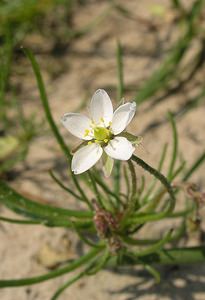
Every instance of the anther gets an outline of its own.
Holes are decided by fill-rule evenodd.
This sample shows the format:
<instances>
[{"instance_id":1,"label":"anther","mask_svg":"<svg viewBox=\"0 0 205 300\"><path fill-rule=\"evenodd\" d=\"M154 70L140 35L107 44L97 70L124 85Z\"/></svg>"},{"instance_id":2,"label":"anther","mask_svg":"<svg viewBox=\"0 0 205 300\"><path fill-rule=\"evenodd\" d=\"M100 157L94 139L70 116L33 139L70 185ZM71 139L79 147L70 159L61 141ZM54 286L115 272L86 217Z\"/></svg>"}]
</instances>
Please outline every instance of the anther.
<instances>
[{"instance_id":1,"label":"anther","mask_svg":"<svg viewBox=\"0 0 205 300\"><path fill-rule=\"evenodd\" d=\"M85 132L84 137L88 136L90 132L90 130L89 129L85 129Z\"/></svg>"}]
</instances>

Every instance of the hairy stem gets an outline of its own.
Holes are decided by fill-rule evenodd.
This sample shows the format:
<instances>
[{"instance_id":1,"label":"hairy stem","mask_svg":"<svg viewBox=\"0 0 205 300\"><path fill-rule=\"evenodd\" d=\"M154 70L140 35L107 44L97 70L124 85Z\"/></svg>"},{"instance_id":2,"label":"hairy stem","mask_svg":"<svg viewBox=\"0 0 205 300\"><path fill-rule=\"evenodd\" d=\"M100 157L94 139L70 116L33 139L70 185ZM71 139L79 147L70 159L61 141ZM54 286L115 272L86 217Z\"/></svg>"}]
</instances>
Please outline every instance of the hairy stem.
<instances>
[{"instance_id":1,"label":"hairy stem","mask_svg":"<svg viewBox=\"0 0 205 300\"><path fill-rule=\"evenodd\" d=\"M144 169L146 171L155 177L163 184L170 196L171 200L171 201L168 213L172 212L174 209L176 200L175 197L173 190L171 186L165 176L161 173L149 165L144 161L138 157L134 155L133 155L131 159Z\"/></svg>"}]
</instances>

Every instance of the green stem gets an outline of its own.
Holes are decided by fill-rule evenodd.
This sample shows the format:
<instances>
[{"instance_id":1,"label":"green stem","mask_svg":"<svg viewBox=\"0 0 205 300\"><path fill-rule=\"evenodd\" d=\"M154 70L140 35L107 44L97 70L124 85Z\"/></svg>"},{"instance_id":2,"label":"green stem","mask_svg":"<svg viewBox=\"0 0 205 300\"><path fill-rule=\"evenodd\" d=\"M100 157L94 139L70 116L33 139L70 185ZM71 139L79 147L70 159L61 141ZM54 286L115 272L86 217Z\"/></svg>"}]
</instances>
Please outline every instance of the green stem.
<instances>
[{"instance_id":1,"label":"green stem","mask_svg":"<svg viewBox=\"0 0 205 300\"><path fill-rule=\"evenodd\" d=\"M8 280L0 280L0 288L13 287L23 286L36 284L47 280L52 279L75 270L76 269L80 267L89 261L97 255L102 249L97 248L93 248L92 250L85 255L76 260L72 262L68 265L62 268L52 271L48 272L47 274L29 278L18 279Z\"/></svg>"},{"instance_id":2,"label":"green stem","mask_svg":"<svg viewBox=\"0 0 205 300\"><path fill-rule=\"evenodd\" d=\"M131 176L132 180L132 185L131 198L132 200L135 196L136 198L137 184L137 179L135 170L133 164L131 160L129 160L128 163Z\"/></svg>"},{"instance_id":3,"label":"green stem","mask_svg":"<svg viewBox=\"0 0 205 300\"><path fill-rule=\"evenodd\" d=\"M6 92L8 87L11 65L13 57L13 41L10 27L9 25L7 29L6 27L5 36L2 38L4 39L2 45L3 45L2 49L0 49L1 62L0 63L0 120L3 124L3 129L7 130L8 122L6 97Z\"/></svg>"},{"instance_id":4,"label":"green stem","mask_svg":"<svg viewBox=\"0 0 205 300\"><path fill-rule=\"evenodd\" d=\"M197 169L198 169L205 160L205 152L203 152L202 155L201 154L186 173L183 178L183 181L187 181L192 175L196 170Z\"/></svg>"},{"instance_id":5,"label":"green stem","mask_svg":"<svg viewBox=\"0 0 205 300\"><path fill-rule=\"evenodd\" d=\"M110 190L108 186L102 181L100 177L96 176L96 174L93 174L93 176L95 180L98 184L104 191L104 192L108 194L114 198L115 198L115 199L117 203L121 201L119 196L114 193L114 192Z\"/></svg>"},{"instance_id":6,"label":"green stem","mask_svg":"<svg viewBox=\"0 0 205 300\"><path fill-rule=\"evenodd\" d=\"M92 184L94 193L95 193L96 199L102 208L104 208L103 202L102 201L101 196L98 189L95 181L91 172L92 171L88 171L88 173L91 183Z\"/></svg>"},{"instance_id":7,"label":"green stem","mask_svg":"<svg viewBox=\"0 0 205 300\"><path fill-rule=\"evenodd\" d=\"M185 264L191 264L196 263L205 262L205 246L200 246L200 247L180 248L175 248L167 250L163 250L144 257L143 260L148 262L150 263L169 264L173 265L174 264L180 264L178 265Z\"/></svg>"},{"instance_id":8,"label":"green stem","mask_svg":"<svg viewBox=\"0 0 205 300\"><path fill-rule=\"evenodd\" d=\"M186 163L186 161L183 161L179 166L173 173L170 179L172 181L182 172L185 167Z\"/></svg>"},{"instance_id":9,"label":"green stem","mask_svg":"<svg viewBox=\"0 0 205 300\"><path fill-rule=\"evenodd\" d=\"M173 143L173 147L171 159L168 171L168 173L167 177L170 182L173 175L175 165L177 157L178 151L178 137L176 125L175 121L171 113L168 113L168 117L171 124L172 129Z\"/></svg>"},{"instance_id":10,"label":"green stem","mask_svg":"<svg viewBox=\"0 0 205 300\"><path fill-rule=\"evenodd\" d=\"M116 52L117 62L117 66L118 84L118 94L117 98L119 102L120 102L124 93L124 82L123 65L123 50L120 42L118 40L117 42L117 48Z\"/></svg>"},{"instance_id":11,"label":"green stem","mask_svg":"<svg viewBox=\"0 0 205 300\"><path fill-rule=\"evenodd\" d=\"M92 247L102 248L104 246L101 242L101 245L100 242L97 244L96 244L85 237L79 228L74 225L76 224L73 224L73 226L81 241L82 241L89 246Z\"/></svg>"},{"instance_id":12,"label":"green stem","mask_svg":"<svg viewBox=\"0 0 205 300\"><path fill-rule=\"evenodd\" d=\"M42 224L42 221L36 220L29 220L13 219L1 216L0 217L0 221L6 222L8 223L12 223L24 225L37 225Z\"/></svg>"},{"instance_id":13,"label":"green stem","mask_svg":"<svg viewBox=\"0 0 205 300\"><path fill-rule=\"evenodd\" d=\"M157 178L155 176L153 180L147 189L147 192L143 198L142 203L146 203L144 202L148 201L149 197L153 191L155 187L157 182ZM166 142L163 147L163 148L160 159L157 170L159 171L157 172L161 172L165 158L166 156L168 144Z\"/></svg>"},{"instance_id":14,"label":"green stem","mask_svg":"<svg viewBox=\"0 0 205 300\"><path fill-rule=\"evenodd\" d=\"M129 236L123 236L121 237L124 242L130 245L135 246L143 246L150 245L154 244L160 240L154 239L135 239Z\"/></svg>"},{"instance_id":15,"label":"green stem","mask_svg":"<svg viewBox=\"0 0 205 300\"><path fill-rule=\"evenodd\" d=\"M143 174L141 177L141 183L138 189L138 191L139 199L141 197L145 187L145 178Z\"/></svg>"},{"instance_id":16,"label":"green stem","mask_svg":"<svg viewBox=\"0 0 205 300\"><path fill-rule=\"evenodd\" d=\"M119 195L120 193L120 175L121 163L120 161L116 161L115 163L114 172L114 191L116 195Z\"/></svg>"},{"instance_id":17,"label":"green stem","mask_svg":"<svg viewBox=\"0 0 205 300\"><path fill-rule=\"evenodd\" d=\"M138 252L134 252L128 251L128 254L133 255L137 257L142 257L150 254L154 252L156 252L162 249L165 244L170 241L171 237L171 235L172 231L169 231L164 237L155 243L148 247L144 249L138 250Z\"/></svg>"},{"instance_id":18,"label":"green stem","mask_svg":"<svg viewBox=\"0 0 205 300\"><path fill-rule=\"evenodd\" d=\"M74 172L71 172L71 175L74 183L76 187L81 195L82 199L88 206L92 211L92 207L91 203L90 203L88 198L83 190L80 185L76 177L77 176L72 173Z\"/></svg>"},{"instance_id":19,"label":"green stem","mask_svg":"<svg viewBox=\"0 0 205 300\"><path fill-rule=\"evenodd\" d=\"M24 48L23 50L27 57L30 61L33 69L34 74L35 74L39 91L40 95L40 97L45 113L47 119L51 129L58 143L65 154L70 160L72 156L71 156L69 149L65 143L56 125L52 115L51 112L45 87L44 84L39 65L35 58L33 54L30 50Z\"/></svg>"},{"instance_id":20,"label":"green stem","mask_svg":"<svg viewBox=\"0 0 205 300\"><path fill-rule=\"evenodd\" d=\"M132 217L127 218L124 223L128 226L128 225L135 224L143 224L147 222L151 222L160 220L166 217L169 217L170 205L168 205L166 209L164 211L151 213L143 213L139 214L137 213L132 215Z\"/></svg>"},{"instance_id":21,"label":"green stem","mask_svg":"<svg viewBox=\"0 0 205 300\"><path fill-rule=\"evenodd\" d=\"M184 11L183 7L180 0L172 0L172 3L174 7L180 11Z\"/></svg>"},{"instance_id":22,"label":"green stem","mask_svg":"<svg viewBox=\"0 0 205 300\"><path fill-rule=\"evenodd\" d=\"M131 176L131 184L132 182L131 189L131 194L129 198L128 199L127 207L125 212L124 215L125 220L128 216L128 215L132 214L135 210L137 203L137 201L138 199L136 194L137 190L137 186L136 184L137 180L135 170L133 164L131 160L129 160L128 163L129 168Z\"/></svg>"},{"instance_id":23,"label":"green stem","mask_svg":"<svg viewBox=\"0 0 205 300\"><path fill-rule=\"evenodd\" d=\"M171 186L165 176L161 173L149 165L144 161L138 157L134 155L133 155L131 159L134 161L146 171L155 177L163 184L170 196L170 200L171 200L169 211L166 212L169 213L173 211L175 206L176 198L175 200L175 195Z\"/></svg>"},{"instance_id":24,"label":"green stem","mask_svg":"<svg viewBox=\"0 0 205 300\"><path fill-rule=\"evenodd\" d=\"M160 188L154 196L150 199L148 204L147 206L142 208L143 212L152 212L159 204L162 198L166 191L164 188ZM172 175L170 179L170 181L173 181L178 174L182 171L185 165L185 162L183 162L175 171ZM176 191L175 194L176 196Z\"/></svg>"},{"instance_id":25,"label":"green stem","mask_svg":"<svg viewBox=\"0 0 205 300\"><path fill-rule=\"evenodd\" d=\"M117 69L118 83L117 96L118 102L120 102L123 96L124 92L124 83L123 64L123 50L120 42L118 40L117 43L116 55L117 61ZM121 163L118 159L115 163L114 170L114 191L116 195L119 195L120 193L120 179Z\"/></svg>"},{"instance_id":26,"label":"green stem","mask_svg":"<svg viewBox=\"0 0 205 300\"><path fill-rule=\"evenodd\" d=\"M0 217L0 221L11 223L15 223L21 225L42 225L50 227L56 227L73 228L73 224L75 224L75 227L84 230L89 228L89 229L93 227L93 222L91 221L77 221L75 222L68 219L70 218L60 217L53 218L47 217L30 215L31 214L26 214L23 211L16 209L15 213L21 214L30 218L30 220L24 220L12 219L4 217Z\"/></svg>"},{"instance_id":27,"label":"green stem","mask_svg":"<svg viewBox=\"0 0 205 300\"><path fill-rule=\"evenodd\" d=\"M23 49L26 55L30 61L36 78L41 100L46 117L52 131L56 139L62 150L69 159L70 161L72 157L72 156L68 147L65 143L63 138L60 133L56 125L51 112L45 87L38 62L36 61L35 57L31 51L27 49ZM76 187L81 195L83 200L87 203L87 204L91 209L91 206L87 197L81 187L75 175L71 172L71 176L74 183Z\"/></svg>"},{"instance_id":28,"label":"green stem","mask_svg":"<svg viewBox=\"0 0 205 300\"><path fill-rule=\"evenodd\" d=\"M87 271L87 275L93 275L97 273L99 271L104 268L104 267L107 263L110 257L110 254L109 249L110 248L106 247L104 253L99 257L98 258L96 263L94 264L92 269L88 272Z\"/></svg>"},{"instance_id":29,"label":"green stem","mask_svg":"<svg viewBox=\"0 0 205 300\"><path fill-rule=\"evenodd\" d=\"M86 275L87 267L86 270L83 271L78 274L70 279L61 286L55 293L52 297L51 300L55 300L58 299L58 298L65 290L66 289L81 278Z\"/></svg>"},{"instance_id":30,"label":"green stem","mask_svg":"<svg viewBox=\"0 0 205 300\"><path fill-rule=\"evenodd\" d=\"M67 209L39 203L23 196L21 195L11 188L4 182L0 181L0 203L2 203L10 209L14 211L20 212L24 213L25 216L30 215L35 217L44 218L45 220L48 218L52 219L56 219L58 217L63 219L67 219L70 217L74 217L83 219L86 218L90 219L94 216L92 211L83 211L71 210Z\"/></svg>"},{"instance_id":31,"label":"green stem","mask_svg":"<svg viewBox=\"0 0 205 300\"><path fill-rule=\"evenodd\" d=\"M123 174L125 179L126 189L126 194L128 198L130 196L131 186L130 188L130 183L127 170L125 165L123 169Z\"/></svg>"},{"instance_id":32,"label":"green stem","mask_svg":"<svg viewBox=\"0 0 205 300\"><path fill-rule=\"evenodd\" d=\"M134 251L132 256L124 255L121 260L121 264L125 266L131 265L132 266L142 264L142 261L144 264L175 265L184 265L204 263L205 261L205 245L197 247L193 247L175 248L165 250L161 250L157 252L145 256L139 257L140 258L134 256ZM113 257L109 260L108 265L110 267L116 267L117 263L117 257Z\"/></svg>"},{"instance_id":33,"label":"green stem","mask_svg":"<svg viewBox=\"0 0 205 300\"><path fill-rule=\"evenodd\" d=\"M160 273L154 268L150 265L146 264L144 264L144 268L154 277L156 283L160 283L161 277L160 278Z\"/></svg>"},{"instance_id":34,"label":"green stem","mask_svg":"<svg viewBox=\"0 0 205 300\"><path fill-rule=\"evenodd\" d=\"M56 176L53 172L54 171L50 170L49 173L51 177L59 186L70 194L75 198L77 198L77 199L81 200L83 199L69 188L64 185Z\"/></svg>"},{"instance_id":35,"label":"green stem","mask_svg":"<svg viewBox=\"0 0 205 300\"><path fill-rule=\"evenodd\" d=\"M71 285L77 281L81 278L87 275L92 275L97 274L94 272L93 271L93 266L95 262L91 261L87 267L81 272L72 278L70 279L61 286L55 293L51 299L52 300L56 300L64 291L66 289ZM101 268L95 270L97 272L102 268L103 268L107 261L107 257L106 259L105 257L103 261L97 257L95 256L94 260L99 260L99 264Z\"/></svg>"}]
</instances>

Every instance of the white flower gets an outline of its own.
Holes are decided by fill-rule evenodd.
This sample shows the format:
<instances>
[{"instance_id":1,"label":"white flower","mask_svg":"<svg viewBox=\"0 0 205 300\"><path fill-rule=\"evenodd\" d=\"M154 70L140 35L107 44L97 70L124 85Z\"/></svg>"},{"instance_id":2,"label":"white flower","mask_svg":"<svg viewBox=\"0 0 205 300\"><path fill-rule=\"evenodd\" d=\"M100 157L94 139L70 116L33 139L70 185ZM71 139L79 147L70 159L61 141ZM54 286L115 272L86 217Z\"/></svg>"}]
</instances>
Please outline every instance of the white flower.
<instances>
[{"instance_id":1,"label":"white flower","mask_svg":"<svg viewBox=\"0 0 205 300\"><path fill-rule=\"evenodd\" d=\"M91 100L90 107L90 112L91 118L77 113L67 113L60 119L69 132L84 141L83 142L80 149L75 152L73 157L71 167L74 174L79 174L85 172L95 164L101 157L105 158L103 154L103 150L106 155L105 164L109 165L113 165L112 161L113 159L122 160L129 160L135 149L134 144L127 139L125 134L122 133L131 121L134 116L136 109L136 103L132 102L129 102L118 107L113 114L112 102L105 90L98 89L94 94Z\"/></svg>"}]
</instances>

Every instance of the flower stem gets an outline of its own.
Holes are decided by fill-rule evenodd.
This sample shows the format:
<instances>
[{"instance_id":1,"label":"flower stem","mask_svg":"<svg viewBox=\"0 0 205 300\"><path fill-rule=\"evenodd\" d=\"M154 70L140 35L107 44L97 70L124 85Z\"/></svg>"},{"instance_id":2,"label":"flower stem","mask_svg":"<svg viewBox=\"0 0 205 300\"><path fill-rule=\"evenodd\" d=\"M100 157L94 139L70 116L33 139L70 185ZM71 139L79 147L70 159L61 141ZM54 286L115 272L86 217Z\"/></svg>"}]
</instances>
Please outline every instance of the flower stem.
<instances>
[{"instance_id":1,"label":"flower stem","mask_svg":"<svg viewBox=\"0 0 205 300\"><path fill-rule=\"evenodd\" d=\"M173 146L172 155L171 159L167 176L167 177L170 182L173 176L174 169L177 157L178 151L178 137L176 125L175 121L171 113L168 113L168 117L171 124L172 130L173 142Z\"/></svg>"},{"instance_id":2,"label":"flower stem","mask_svg":"<svg viewBox=\"0 0 205 300\"><path fill-rule=\"evenodd\" d=\"M124 86L123 61L123 50L120 41L117 41L116 57L117 61L117 70L118 82L117 97L119 104L122 99L124 92ZM120 179L121 163L118 159L115 164L114 173L114 190L116 195L120 195Z\"/></svg>"},{"instance_id":3,"label":"flower stem","mask_svg":"<svg viewBox=\"0 0 205 300\"><path fill-rule=\"evenodd\" d=\"M88 171L88 176L89 174L90 181L93 187L93 190L95 194L97 200L100 205L100 206L104 208L103 201L102 203L101 195L97 187L97 185L95 181L91 172L92 171Z\"/></svg>"},{"instance_id":4,"label":"flower stem","mask_svg":"<svg viewBox=\"0 0 205 300\"><path fill-rule=\"evenodd\" d=\"M144 161L138 157L134 155L130 158L146 171L158 179L165 187L170 196L170 199L171 201L168 213L172 212L174 209L176 200L175 197L173 190L171 186L165 176L161 173L149 165Z\"/></svg>"},{"instance_id":5,"label":"flower stem","mask_svg":"<svg viewBox=\"0 0 205 300\"><path fill-rule=\"evenodd\" d=\"M117 195L111 190L109 188L104 182L96 173L92 173L92 175L97 184L102 188L105 193L110 195L110 197L111 195L114 201L110 201L112 202L112 206L117 206L118 202L120 203L121 201L120 197Z\"/></svg>"},{"instance_id":6,"label":"flower stem","mask_svg":"<svg viewBox=\"0 0 205 300\"><path fill-rule=\"evenodd\" d=\"M91 203L90 203L88 198L82 188L76 176L76 174L75 176L71 170L70 175L71 173L71 177L73 181L73 182L78 190L82 198L82 202L83 200L92 211L92 207Z\"/></svg>"},{"instance_id":7,"label":"flower stem","mask_svg":"<svg viewBox=\"0 0 205 300\"><path fill-rule=\"evenodd\" d=\"M127 208L124 217L129 215L133 213L135 210L137 204L137 200L138 200L136 196L137 188L137 180L135 171L134 166L131 160L129 160L128 163L129 168L131 176L131 193L129 197L128 195L128 199Z\"/></svg>"},{"instance_id":8,"label":"flower stem","mask_svg":"<svg viewBox=\"0 0 205 300\"><path fill-rule=\"evenodd\" d=\"M119 196L120 192L120 173L121 165L120 161L116 161L116 163L114 169L114 191L117 196Z\"/></svg>"}]
</instances>

